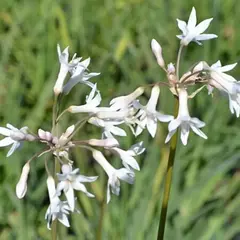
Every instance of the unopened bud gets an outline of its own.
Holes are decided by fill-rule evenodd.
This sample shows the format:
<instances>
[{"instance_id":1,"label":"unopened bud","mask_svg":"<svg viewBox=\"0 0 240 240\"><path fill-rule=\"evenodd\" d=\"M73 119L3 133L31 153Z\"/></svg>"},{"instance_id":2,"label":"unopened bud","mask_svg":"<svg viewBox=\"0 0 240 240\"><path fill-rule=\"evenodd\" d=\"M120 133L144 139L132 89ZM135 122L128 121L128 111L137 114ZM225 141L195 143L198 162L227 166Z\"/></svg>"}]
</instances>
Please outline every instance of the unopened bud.
<instances>
[{"instance_id":1,"label":"unopened bud","mask_svg":"<svg viewBox=\"0 0 240 240\"><path fill-rule=\"evenodd\" d=\"M165 68L165 64L162 54L162 49L159 43L154 39L152 39L151 43L151 47L154 54L160 67Z\"/></svg>"},{"instance_id":2,"label":"unopened bud","mask_svg":"<svg viewBox=\"0 0 240 240\"><path fill-rule=\"evenodd\" d=\"M25 195L27 191L27 182L28 176L30 169L30 165L28 161L24 166L22 170L22 171L19 181L16 186L16 194L19 199L23 198Z\"/></svg>"}]
</instances>

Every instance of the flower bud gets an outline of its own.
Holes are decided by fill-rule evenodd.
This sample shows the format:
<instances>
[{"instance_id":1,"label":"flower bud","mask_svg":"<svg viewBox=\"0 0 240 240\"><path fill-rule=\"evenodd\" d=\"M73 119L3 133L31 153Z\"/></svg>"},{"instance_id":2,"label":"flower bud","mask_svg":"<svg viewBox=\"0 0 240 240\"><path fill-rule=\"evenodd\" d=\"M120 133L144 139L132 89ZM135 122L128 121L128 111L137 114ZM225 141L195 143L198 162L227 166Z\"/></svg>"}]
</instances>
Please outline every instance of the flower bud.
<instances>
[{"instance_id":1,"label":"flower bud","mask_svg":"<svg viewBox=\"0 0 240 240\"><path fill-rule=\"evenodd\" d=\"M30 165L28 161L24 166L22 170L22 171L19 181L16 186L16 194L19 199L23 198L25 195L27 191L27 182L28 176L30 169Z\"/></svg>"},{"instance_id":2,"label":"flower bud","mask_svg":"<svg viewBox=\"0 0 240 240\"><path fill-rule=\"evenodd\" d=\"M152 39L151 43L151 47L154 54L160 67L164 68L165 67L165 63L162 55L162 49L159 43L154 39Z\"/></svg>"}]
</instances>

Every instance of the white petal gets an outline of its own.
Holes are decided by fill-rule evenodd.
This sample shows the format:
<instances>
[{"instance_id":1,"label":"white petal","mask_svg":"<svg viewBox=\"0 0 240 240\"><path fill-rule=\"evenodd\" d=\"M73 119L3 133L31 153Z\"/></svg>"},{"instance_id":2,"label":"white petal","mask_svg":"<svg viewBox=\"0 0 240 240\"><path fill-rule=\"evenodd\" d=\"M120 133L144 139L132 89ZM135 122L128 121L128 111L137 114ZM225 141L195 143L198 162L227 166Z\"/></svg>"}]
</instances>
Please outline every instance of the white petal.
<instances>
[{"instance_id":1,"label":"white petal","mask_svg":"<svg viewBox=\"0 0 240 240\"><path fill-rule=\"evenodd\" d=\"M187 34L187 30L186 32L187 27L186 22L181 20L177 19L178 26L179 28L182 32L184 36ZM178 38L182 37L182 35L177 35Z\"/></svg>"},{"instance_id":2,"label":"white petal","mask_svg":"<svg viewBox=\"0 0 240 240\"><path fill-rule=\"evenodd\" d=\"M8 136L9 138L11 131L12 130L8 130L10 129L4 127L0 127L0 134L5 135L3 136Z\"/></svg>"},{"instance_id":3,"label":"white petal","mask_svg":"<svg viewBox=\"0 0 240 240\"><path fill-rule=\"evenodd\" d=\"M74 191L71 185L70 183L67 191L64 191L65 195L67 199L67 201L72 212L74 211L75 204Z\"/></svg>"},{"instance_id":4,"label":"white petal","mask_svg":"<svg viewBox=\"0 0 240 240\"><path fill-rule=\"evenodd\" d=\"M58 220L64 225L67 227L70 227L68 218L67 218L66 214L64 214L62 213L59 217L58 215Z\"/></svg>"},{"instance_id":5,"label":"white petal","mask_svg":"<svg viewBox=\"0 0 240 240\"><path fill-rule=\"evenodd\" d=\"M197 36L196 35L195 40L198 41L208 40L211 39L219 37L218 36L214 34L202 34Z\"/></svg>"},{"instance_id":6,"label":"white petal","mask_svg":"<svg viewBox=\"0 0 240 240\"><path fill-rule=\"evenodd\" d=\"M190 29L190 31L195 28L197 21L196 15L196 11L194 7L193 7L189 17L189 19L187 25L189 31Z\"/></svg>"},{"instance_id":7,"label":"white petal","mask_svg":"<svg viewBox=\"0 0 240 240\"><path fill-rule=\"evenodd\" d=\"M147 127L148 131L153 138L154 138L157 130L157 121L154 119L150 117L148 117L147 122Z\"/></svg>"},{"instance_id":8,"label":"white petal","mask_svg":"<svg viewBox=\"0 0 240 240\"><path fill-rule=\"evenodd\" d=\"M109 203L111 198L110 189L110 183L108 179L107 190L107 205Z\"/></svg>"},{"instance_id":9,"label":"white petal","mask_svg":"<svg viewBox=\"0 0 240 240\"><path fill-rule=\"evenodd\" d=\"M119 169L115 172L117 172L117 177L122 180L130 184L133 184L134 182L135 175L133 171L123 168Z\"/></svg>"},{"instance_id":10,"label":"white petal","mask_svg":"<svg viewBox=\"0 0 240 240\"><path fill-rule=\"evenodd\" d=\"M73 189L84 192L88 197L95 197L93 194L89 193L84 185L79 182L76 181L72 183L72 185Z\"/></svg>"},{"instance_id":11,"label":"white petal","mask_svg":"<svg viewBox=\"0 0 240 240\"><path fill-rule=\"evenodd\" d=\"M126 132L122 129L118 127L114 126L112 126L106 129L111 132L113 134L119 136L127 136Z\"/></svg>"},{"instance_id":12,"label":"white petal","mask_svg":"<svg viewBox=\"0 0 240 240\"><path fill-rule=\"evenodd\" d=\"M15 142L16 142L16 141L9 137L5 137L4 139L0 140L0 147L4 147L12 144Z\"/></svg>"},{"instance_id":13,"label":"white petal","mask_svg":"<svg viewBox=\"0 0 240 240\"><path fill-rule=\"evenodd\" d=\"M222 72L226 72L231 70L238 64L236 63L228 65L221 67L219 67L218 70Z\"/></svg>"},{"instance_id":14,"label":"white petal","mask_svg":"<svg viewBox=\"0 0 240 240\"><path fill-rule=\"evenodd\" d=\"M17 142L13 143L13 144L7 154L7 157L11 156L16 149L20 146L20 142Z\"/></svg>"},{"instance_id":15,"label":"white petal","mask_svg":"<svg viewBox=\"0 0 240 240\"><path fill-rule=\"evenodd\" d=\"M168 133L168 134L165 140L165 143L169 142L169 141L175 133L177 129L176 129L172 131Z\"/></svg>"},{"instance_id":16,"label":"white petal","mask_svg":"<svg viewBox=\"0 0 240 240\"><path fill-rule=\"evenodd\" d=\"M183 145L187 145L188 138L189 134L189 127L188 123L184 123L186 124L182 124L181 127L181 140L183 144Z\"/></svg>"},{"instance_id":17,"label":"white petal","mask_svg":"<svg viewBox=\"0 0 240 240\"><path fill-rule=\"evenodd\" d=\"M168 128L169 132L171 132L177 129L181 123L181 120L179 119L175 119L173 120L169 123Z\"/></svg>"},{"instance_id":18,"label":"white petal","mask_svg":"<svg viewBox=\"0 0 240 240\"><path fill-rule=\"evenodd\" d=\"M169 122L173 120L175 118L173 116L169 115L165 115L161 113L157 112L156 111L155 115L160 122Z\"/></svg>"},{"instance_id":19,"label":"white petal","mask_svg":"<svg viewBox=\"0 0 240 240\"><path fill-rule=\"evenodd\" d=\"M211 19L207 19L198 24L195 29L196 33L196 35L198 35L202 33L208 28L210 24L213 19L214 18L209 18Z\"/></svg>"},{"instance_id":20,"label":"white petal","mask_svg":"<svg viewBox=\"0 0 240 240\"><path fill-rule=\"evenodd\" d=\"M207 139L207 137L202 131L192 124L190 126L191 128L196 134L205 139Z\"/></svg>"},{"instance_id":21,"label":"white petal","mask_svg":"<svg viewBox=\"0 0 240 240\"><path fill-rule=\"evenodd\" d=\"M96 180L97 180L98 176L93 176L89 177L81 175L78 175L76 179L77 181L82 182L92 182Z\"/></svg>"}]
</instances>

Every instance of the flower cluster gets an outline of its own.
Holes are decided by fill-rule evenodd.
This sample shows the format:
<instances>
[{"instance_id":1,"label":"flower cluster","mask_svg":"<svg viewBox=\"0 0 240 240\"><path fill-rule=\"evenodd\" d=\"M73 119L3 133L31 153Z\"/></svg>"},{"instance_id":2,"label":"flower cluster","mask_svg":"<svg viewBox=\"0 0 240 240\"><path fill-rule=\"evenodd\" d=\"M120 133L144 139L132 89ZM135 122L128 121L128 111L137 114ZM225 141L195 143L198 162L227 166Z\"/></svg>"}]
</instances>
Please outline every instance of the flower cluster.
<instances>
[{"instance_id":1,"label":"flower cluster","mask_svg":"<svg viewBox=\"0 0 240 240\"><path fill-rule=\"evenodd\" d=\"M70 61L68 47L62 51L58 45L57 49L60 67L57 79L53 88L55 99L53 110L53 123L51 132L39 128L37 134L32 133L26 126L18 129L9 124L5 127L0 127L0 134L5 136L0 142L0 147L12 145L7 155L8 158L25 141L34 141L46 147L40 153L36 153L32 158L27 161L23 168L19 181L16 186L16 194L18 198L23 198L27 191L27 182L32 160L46 154L51 154L52 158L61 168L61 173L56 173L48 168L49 162L45 163L47 174L47 185L50 204L46 213L47 226L50 230L52 221L57 220L66 226L70 226L68 216L71 212L79 212L76 207L76 196L75 191L80 191L90 198L94 198L94 194L89 192L84 184L94 182L99 177L81 175L78 168L74 168L74 162L70 157L71 149L79 147L90 151L94 160L101 166L108 176L107 191L107 203L111 198L111 193L119 196L121 180L130 184L134 184L135 170L139 171L140 167L135 158L144 152L143 142L136 143L127 150L120 148L119 137L128 136L124 126L129 127L134 136L140 135L145 128L153 138L156 134L158 122L169 122L168 128L169 132L164 142L168 143L179 127L182 144L187 145L190 130L206 140L207 136L200 130L205 126L204 122L195 117L190 117L188 106L188 100L194 97L206 86L210 95L215 88L226 93L229 99L229 106L231 113L235 113L238 118L240 114L240 83L225 72L232 70L237 64L222 66L220 60L210 66L204 60L196 64L183 75L179 77L179 66L182 49L192 42L200 44L200 41L216 38L216 35L203 33L209 26L212 18L203 21L197 25L196 12L193 8L187 23L177 19L178 25L183 35L176 35L181 41L176 66L172 63L165 65L161 46L156 40L152 40L151 47L159 66L165 71L168 82L163 85L168 86L173 95L179 100L178 114L174 117L170 115L166 115L157 110L161 82L157 83L152 87L150 97L146 105L142 105L139 98L148 86L138 88L130 94L114 98L110 101L109 106L104 107L100 106L102 99L96 83L92 83L90 79L100 74L89 71L90 58L82 61L75 54ZM57 111L64 96L70 92L78 83L86 85L91 89L85 103L80 105L72 105L61 112ZM92 125L101 129L101 137L90 139L74 139L75 134L86 124ZM79 120L68 127L65 132L59 134L59 123L63 115L68 113L78 114ZM111 165L104 155L105 150L121 158L122 166L119 170ZM193 86L201 86L190 95L189 89Z\"/></svg>"}]
</instances>

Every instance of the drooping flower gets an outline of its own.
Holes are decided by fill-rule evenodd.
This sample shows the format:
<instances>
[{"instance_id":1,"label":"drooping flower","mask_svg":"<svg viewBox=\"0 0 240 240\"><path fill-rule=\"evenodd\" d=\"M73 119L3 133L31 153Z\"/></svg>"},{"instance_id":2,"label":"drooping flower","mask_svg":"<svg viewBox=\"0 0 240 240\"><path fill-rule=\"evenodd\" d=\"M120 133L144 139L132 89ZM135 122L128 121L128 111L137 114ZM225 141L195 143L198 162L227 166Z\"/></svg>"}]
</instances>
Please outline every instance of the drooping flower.
<instances>
[{"instance_id":1,"label":"drooping flower","mask_svg":"<svg viewBox=\"0 0 240 240\"><path fill-rule=\"evenodd\" d=\"M18 148L20 147L22 141L26 140L29 141L34 141L35 139L35 137L27 132L28 128L29 127L24 127L20 129L15 128L15 127L10 124L7 124L6 127L0 127L0 134L7 136L4 139L0 140L0 147L4 147L7 146L12 145L12 146L9 151L8 150L7 157L8 157Z\"/></svg>"},{"instance_id":2,"label":"drooping flower","mask_svg":"<svg viewBox=\"0 0 240 240\"><path fill-rule=\"evenodd\" d=\"M108 204L111 198L110 191L114 194L118 196L120 192L120 180L122 180L130 184L133 184L134 182L135 175L133 171L125 168L117 169L116 169L109 163L101 152L97 150L94 150L93 153L93 158L101 165L108 176L108 180L107 197L107 202Z\"/></svg>"},{"instance_id":3,"label":"drooping flower","mask_svg":"<svg viewBox=\"0 0 240 240\"><path fill-rule=\"evenodd\" d=\"M238 64L236 63L224 66L222 66L220 61L215 62L211 67L207 67L207 68L210 72L209 86L208 87L210 94L213 90L213 88L216 88L222 92L224 92L228 94L229 100L229 107L232 114L236 113L236 116L239 117L240 115L240 82L231 76L225 73L226 72L231 70Z\"/></svg>"},{"instance_id":4,"label":"drooping flower","mask_svg":"<svg viewBox=\"0 0 240 240\"><path fill-rule=\"evenodd\" d=\"M134 107L139 110L139 114L138 112L137 117L139 117L139 123L137 127L135 135L138 136L143 130L147 126L148 131L152 137L156 137L155 136L157 129L157 121L166 122L170 122L173 118L173 116L167 115L165 115L161 113L156 111L156 108L160 91L160 90L159 86L155 85L152 89L151 95L149 100L146 106L142 106L139 102L135 101L134 103Z\"/></svg>"},{"instance_id":5,"label":"drooping flower","mask_svg":"<svg viewBox=\"0 0 240 240\"><path fill-rule=\"evenodd\" d=\"M108 148L109 150L117 153L121 159L124 167L127 169L131 170L134 169L139 171L140 169L140 168L137 162L134 157L141 154L145 151L145 148L143 146L143 142L139 142L139 143L133 145L130 149L126 151L117 147Z\"/></svg>"},{"instance_id":6,"label":"drooping flower","mask_svg":"<svg viewBox=\"0 0 240 240\"><path fill-rule=\"evenodd\" d=\"M114 135L119 136L125 136L127 135L125 131L119 127L116 126L125 122L123 121L119 121L109 120L109 121L101 119L97 117L91 117L88 121L89 123L94 125L103 129L102 136L103 140L105 138L114 138L113 134Z\"/></svg>"},{"instance_id":7,"label":"drooping flower","mask_svg":"<svg viewBox=\"0 0 240 240\"><path fill-rule=\"evenodd\" d=\"M57 48L58 56L60 64L60 68L56 82L53 89L56 96L58 96L63 91L63 87L64 81L69 71L75 67L76 67L81 58L75 58L76 54L75 53L71 61L69 63L69 55L68 48L70 47L66 47L62 53L59 45L57 45Z\"/></svg>"},{"instance_id":8,"label":"drooping flower","mask_svg":"<svg viewBox=\"0 0 240 240\"><path fill-rule=\"evenodd\" d=\"M87 70L90 63L90 58L87 58L87 59L83 61L78 63L75 67L70 69L71 76L68 82L64 85L63 89L63 93L66 94L68 94L75 85L79 83L85 84L91 87L92 89L94 86L95 85L88 80L91 78L100 75L100 73L90 72L89 74Z\"/></svg>"},{"instance_id":9,"label":"drooping flower","mask_svg":"<svg viewBox=\"0 0 240 240\"><path fill-rule=\"evenodd\" d=\"M217 35L213 34L202 34L209 26L213 18L207 19L196 25L197 23L196 11L194 7L193 7L188 20L188 24L184 21L177 19L179 29L182 31L182 35L177 35L178 38L181 39L181 44L185 46L187 46L192 40L200 45L202 44L198 41L200 41L212 39L217 37Z\"/></svg>"},{"instance_id":10,"label":"drooping flower","mask_svg":"<svg viewBox=\"0 0 240 240\"><path fill-rule=\"evenodd\" d=\"M67 201L72 212L74 210L75 206L75 204L74 189L80 191L84 192L88 197L94 197L94 195L88 192L86 188L82 183L95 181L98 177L97 176L89 177L84 176L78 174L79 170L78 168L72 170L72 167L70 165L64 164L61 169L62 170L62 174L57 174L59 182L57 186L57 193L58 195L63 191L67 199Z\"/></svg>"},{"instance_id":11,"label":"drooping flower","mask_svg":"<svg viewBox=\"0 0 240 240\"><path fill-rule=\"evenodd\" d=\"M50 204L47 210L45 216L46 221L47 219L47 227L50 231L51 227L51 223L56 219L60 222L67 227L70 227L69 221L67 216L71 210L69 206L67 201L61 201L56 193L55 182L53 178L54 177L49 176L47 180L47 185L50 202Z\"/></svg>"},{"instance_id":12,"label":"drooping flower","mask_svg":"<svg viewBox=\"0 0 240 240\"><path fill-rule=\"evenodd\" d=\"M178 127L180 127L181 131L180 137L183 144L184 145L186 145L188 140L189 133L191 128L196 134L205 139L207 139L207 137L199 128L205 127L205 123L201 121L197 118L191 118L189 114L188 105L188 94L186 90L182 88L178 90L179 96L179 106L178 115L176 119L172 120L169 124L168 128L169 132L165 141L166 144L176 132Z\"/></svg>"}]
</instances>

